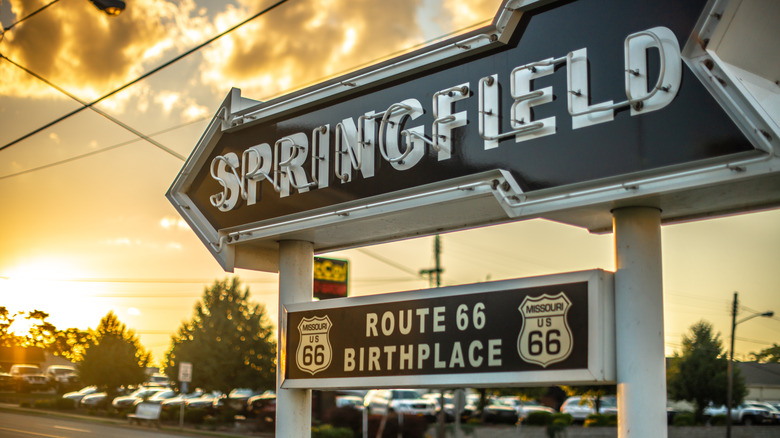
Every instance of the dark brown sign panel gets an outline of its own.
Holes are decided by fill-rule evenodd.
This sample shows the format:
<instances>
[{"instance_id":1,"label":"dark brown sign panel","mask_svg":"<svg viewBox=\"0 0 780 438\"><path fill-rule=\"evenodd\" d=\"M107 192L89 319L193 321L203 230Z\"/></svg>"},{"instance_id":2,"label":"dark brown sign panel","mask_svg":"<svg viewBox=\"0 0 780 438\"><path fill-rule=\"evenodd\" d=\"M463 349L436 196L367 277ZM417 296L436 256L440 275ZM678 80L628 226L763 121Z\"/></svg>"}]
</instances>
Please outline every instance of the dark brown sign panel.
<instances>
[{"instance_id":1,"label":"dark brown sign panel","mask_svg":"<svg viewBox=\"0 0 780 438\"><path fill-rule=\"evenodd\" d=\"M703 52L706 41L693 32L703 22L720 20L719 14L709 14L707 0L560 0L505 3L492 24L374 66L263 103L241 97L240 90L231 90L167 195L224 268L276 269L278 240L307 240L321 252L538 216L603 232L611 229L613 208L639 203L659 207L664 222L703 217L778 205L778 176L767 160L774 156L771 135L716 89L737 89L715 75L712 58L689 58L693 46Z\"/></svg>"},{"instance_id":2,"label":"dark brown sign panel","mask_svg":"<svg viewBox=\"0 0 780 438\"><path fill-rule=\"evenodd\" d=\"M611 348L602 342L605 329L590 318L611 321L610 304L611 276L601 271L595 271L532 279L519 280L354 298L339 301L344 305L331 306L334 301L293 305L287 315L285 387L298 387L296 381L308 387L371 387L387 385L401 385L436 386L457 375L461 384L482 386L496 384L497 375L511 385L539 384L545 381L544 375L571 380L557 373L590 370L594 356L603 358L603 350ZM587 382L610 380L607 376L589 375ZM560 279L567 282L549 284Z\"/></svg>"},{"instance_id":3,"label":"dark brown sign panel","mask_svg":"<svg viewBox=\"0 0 780 438\"><path fill-rule=\"evenodd\" d=\"M485 56L474 57L434 67L422 74L385 84L323 104L224 133L190 189L197 207L217 230L332 206L495 169L506 169L526 193L748 152L755 150L721 108L677 56L667 51L665 64L651 42L641 55L648 61L638 80L648 90L674 65L682 69L680 80L664 79L654 98L665 98L663 107L653 109L649 104L620 107L603 116L571 116L572 111L590 112L598 105L626 100L626 64L638 60L626 59L625 48L640 38L665 39L667 30L678 50L694 27L705 1L668 1L583 0L559 3L525 13L509 44ZM256 173L241 189L241 173ZM434 122L446 113L455 118L449 122ZM449 142L435 146L445 129ZM363 151L348 148L358 142Z\"/></svg>"},{"instance_id":4,"label":"dark brown sign panel","mask_svg":"<svg viewBox=\"0 0 780 438\"><path fill-rule=\"evenodd\" d=\"M313 294L314 298L320 299L343 298L348 296L349 270L349 262L346 260L318 257L314 257L314 273Z\"/></svg>"}]
</instances>

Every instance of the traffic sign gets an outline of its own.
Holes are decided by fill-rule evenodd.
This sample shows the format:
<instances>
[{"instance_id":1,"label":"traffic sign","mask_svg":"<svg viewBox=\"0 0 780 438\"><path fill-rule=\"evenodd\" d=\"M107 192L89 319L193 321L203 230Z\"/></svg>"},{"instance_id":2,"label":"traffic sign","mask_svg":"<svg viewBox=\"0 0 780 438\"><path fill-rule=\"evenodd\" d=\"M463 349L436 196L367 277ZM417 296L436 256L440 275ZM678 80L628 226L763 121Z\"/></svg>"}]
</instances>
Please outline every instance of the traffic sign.
<instances>
[{"instance_id":1,"label":"traffic sign","mask_svg":"<svg viewBox=\"0 0 780 438\"><path fill-rule=\"evenodd\" d=\"M178 378L179 382L186 382L188 383L192 381L192 370L193 368L192 363L186 362L181 362L179 365L179 373Z\"/></svg>"}]
</instances>

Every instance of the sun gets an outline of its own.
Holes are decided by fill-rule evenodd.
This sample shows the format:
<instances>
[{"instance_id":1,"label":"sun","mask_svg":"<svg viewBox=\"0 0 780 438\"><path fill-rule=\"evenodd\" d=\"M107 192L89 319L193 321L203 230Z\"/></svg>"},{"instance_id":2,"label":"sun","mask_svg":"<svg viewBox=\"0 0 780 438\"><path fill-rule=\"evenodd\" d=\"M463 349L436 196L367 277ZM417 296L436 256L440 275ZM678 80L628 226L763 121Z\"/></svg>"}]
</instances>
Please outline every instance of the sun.
<instances>
[{"instance_id":1,"label":"sun","mask_svg":"<svg viewBox=\"0 0 780 438\"><path fill-rule=\"evenodd\" d=\"M50 257L24 261L12 269L0 275L0 305L6 308L11 315L21 312L26 313L37 309L50 314L48 321L60 329L75 327L85 329L90 325L95 325L93 314L110 310L93 298L98 292L95 284L79 282L78 279L89 277L86 272L64 259ZM28 333L30 327L35 321L26 320L23 315L19 315L10 329L15 334L22 336Z\"/></svg>"}]
</instances>

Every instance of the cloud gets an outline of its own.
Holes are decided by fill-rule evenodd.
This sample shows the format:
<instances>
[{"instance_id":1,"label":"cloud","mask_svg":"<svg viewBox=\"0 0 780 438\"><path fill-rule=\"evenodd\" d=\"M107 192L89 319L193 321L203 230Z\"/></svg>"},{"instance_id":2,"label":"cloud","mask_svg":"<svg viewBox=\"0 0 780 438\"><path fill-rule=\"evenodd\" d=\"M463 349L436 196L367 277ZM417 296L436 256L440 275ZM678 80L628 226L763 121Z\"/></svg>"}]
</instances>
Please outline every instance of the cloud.
<instances>
[{"instance_id":1,"label":"cloud","mask_svg":"<svg viewBox=\"0 0 780 438\"><path fill-rule=\"evenodd\" d=\"M223 92L227 90L227 84L244 89L247 96L259 98L274 95L293 87L321 80L374 60L379 56L407 48L422 41L423 35L416 21L416 10L424 5L422 0L398 0L391 2L356 2L352 0L334 0L312 1L301 0L285 3L264 16L240 28L228 37L219 39L204 51L204 59L210 65L202 71L202 81ZM216 17L219 29L238 22L264 7L260 1L241 0L238 7L230 7Z\"/></svg>"},{"instance_id":2,"label":"cloud","mask_svg":"<svg viewBox=\"0 0 780 438\"><path fill-rule=\"evenodd\" d=\"M181 218L174 217L170 217L166 216L160 220L160 226L166 230L170 230L174 229L182 231L190 231L190 228L186 222Z\"/></svg>"},{"instance_id":3,"label":"cloud","mask_svg":"<svg viewBox=\"0 0 780 438\"><path fill-rule=\"evenodd\" d=\"M444 27L456 30L468 27L485 20L491 20L497 15L501 2L497 0L471 0L467 1L457 0L443 0L442 5L446 13L439 15L439 22Z\"/></svg>"},{"instance_id":4,"label":"cloud","mask_svg":"<svg viewBox=\"0 0 780 438\"><path fill-rule=\"evenodd\" d=\"M195 8L194 0L171 2L154 0L133 0L123 13L112 18L97 10L89 1L70 1L58 2L7 32L0 48L4 55L85 100L92 100L138 76L160 61L172 57L171 53L193 45L193 40L202 41L204 34L209 32L209 26L204 27L205 17L191 15ZM0 73L4 79L0 84L0 94L30 98L48 98L59 93L4 61L0 66ZM15 1L10 5L16 17L23 17L44 5L44 0Z\"/></svg>"},{"instance_id":5,"label":"cloud","mask_svg":"<svg viewBox=\"0 0 780 438\"><path fill-rule=\"evenodd\" d=\"M313 83L376 61L380 57L406 50L424 41L432 29L450 31L493 16L500 0L401 0L378 2L347 0L295 0L283 4L177 63L186 77L171 78L161 74L132 86L100 104L116 114L132 110L144 113L156 108L167 114L177 114L184 122L211 113L194 98L205 92L220 98L232 86L243 88L245 96L262 99ZM237 0L234 4L197 1L133 0L120 16L110 17L99 11L88 1L58 2L7 32L0 46L1 53L86 101L92 101L268 7L270 2L261 0ZM38 99L65 98L56 91L6 62L0 61L0 95ZM16 17L24 17L50 0L12 1L11 7Z\"/></svg>"}]
</instances>

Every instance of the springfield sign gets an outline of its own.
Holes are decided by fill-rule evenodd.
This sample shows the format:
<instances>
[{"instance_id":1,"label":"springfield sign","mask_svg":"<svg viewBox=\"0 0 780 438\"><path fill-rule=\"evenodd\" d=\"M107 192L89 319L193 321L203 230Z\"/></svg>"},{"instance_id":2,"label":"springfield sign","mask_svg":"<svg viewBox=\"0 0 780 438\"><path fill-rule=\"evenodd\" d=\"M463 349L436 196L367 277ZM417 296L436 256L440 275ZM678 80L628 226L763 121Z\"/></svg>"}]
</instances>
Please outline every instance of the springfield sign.
<instances>
[{"instance_id":1,"label":"springfield sign","mask_svg":"<svg viewBox=\"0 0 780 438\"><path fill-rule=\"evenodd\" d=\"M551 276L400 293L292 305L287 310L287 341L285 345L284 388L351 388L393 386L402 378L405 386L444 386L452 384L482 386L501 385L526 386L553 382L582 383L608 383L614 381L614 307L611 272L589 271Z\"/></svg>"},{"instance_id":2,"label":"springfield sign","mask_svg":"<svg viewBox=\"0 0 780 438\"><path fill-rule=\"evenodd\" d=\"M753 161L767 157L767 138L759 124L748 129L737 120L744 111L725 111L714 95L719 80L699 78L707 63L684 58L700 42L693 33L699 21L713 22L702 0L608 0L540 1L506 1L491 25L400 57L264 103L246 99L235 88L228 95L169 192L169 198L224 267L276 270L272 261L278 240L301 239L313 242L317 251L354 247L398 238L541 216L598 230L611 229L611 208L645 195L660 205L664 220L695 217L775 202L776 194L729 183L729 190L689 191L750 176Z\"/></svg>"}]
</instances>

